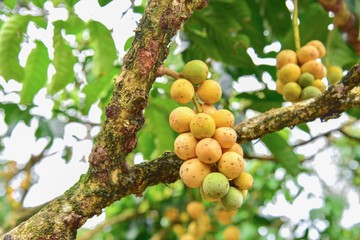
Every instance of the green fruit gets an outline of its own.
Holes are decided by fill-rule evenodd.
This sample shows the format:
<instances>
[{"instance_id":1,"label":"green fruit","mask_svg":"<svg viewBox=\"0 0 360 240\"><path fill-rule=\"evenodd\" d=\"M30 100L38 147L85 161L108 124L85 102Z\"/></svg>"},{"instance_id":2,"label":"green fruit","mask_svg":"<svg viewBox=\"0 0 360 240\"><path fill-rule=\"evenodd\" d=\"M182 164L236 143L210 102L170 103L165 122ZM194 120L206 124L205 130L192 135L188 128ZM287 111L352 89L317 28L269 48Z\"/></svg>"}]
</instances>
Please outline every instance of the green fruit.
<instances>
[{"instance_id":1,"label":"green fruit","mask_svg":"<svg viewBox=\"0 0 360 240\"><path fill-rule=\"evenodd\" d=\"M221 198L225 196L229 190L230 186L229 187L229 182L227 178L224 174L217 172L213 172L208 174L207 174L203 181L202 185L203 193L208 197L213 199L217 199Z\"/></svg>"},{"instance_id":2,"label":"green fruit","mask_svg":"<svg viewBox=\"0 0 360 240\"><path fill-rule=\"evenodd\" d=\"M294 102L298 100L299 100L302 90L301 86L298 83L294 82L290 82L286 84L283 89L283 95L285 100L288 101Z\"/></svg>"},{"instance_id":3,"label":"green fruit","mask_svg":"<svg viewBox=\"0 0 360 240\"><path fill-rule=\"evenodd\" d=\"M303 88L308 87L306 86L311 86L313 81L314 81L314 77L311 73L305 72L301 74L298 83L299 81L300 86Z\"/></svg>"},{"instance_id":4,"label":"green fruit","mask_svg":"<svg viewBox=\"0 0 360 240\"><path fill-rule=\"evenodd\" d=\"M302 91L300 98L302 100L304 100L320 96L322 93L317 87L313 86L309 86L305 88Z\"/></svg>"},{"instance_id":5,"label":"green fruit","mask_svg":"<svg viewBox=\"0 0 360 240\"><path fill-rule=\"evenodd\" d=\"M221 204L228 210L234 210L240 208L243 202L243 196L241 192L237 189L234 187L230 187L229 191L227 193L224 197L220 199Z\"/></svg>"},{"instance_id":6,"label":"green fruit","mask_svg":"<svg viewBox=\"0 0 360 240\"><path fill-rule=\"evenodd\" d=\"M204 82L207 78L209 70L207 64L200 60L193 60L187 63L186 63L183 69L180 74L180 76L188 80L192 83L194 84L198 84Z\"/></svg>"},{"instance_id":7,"label":"green fruit","mask_svg":"<svg viewBox=\"0 0 360 240\"><path fill-rule=\"evenodd\" d=\"M341 79L343 75L343 71L341 67L337 66L331 66L327 68L327 78L330 84L334 84L341 80Z\"/></svg>"}]
</instances>

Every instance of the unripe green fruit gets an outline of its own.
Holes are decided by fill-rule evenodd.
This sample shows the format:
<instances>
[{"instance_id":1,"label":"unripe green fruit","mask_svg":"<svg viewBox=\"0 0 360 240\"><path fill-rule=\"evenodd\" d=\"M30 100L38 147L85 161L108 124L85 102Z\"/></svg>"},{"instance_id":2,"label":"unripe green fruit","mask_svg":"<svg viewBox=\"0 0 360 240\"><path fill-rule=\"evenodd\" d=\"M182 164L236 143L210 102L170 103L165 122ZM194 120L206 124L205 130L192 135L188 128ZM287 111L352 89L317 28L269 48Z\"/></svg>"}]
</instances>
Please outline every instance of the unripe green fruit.
<instances>
[{"instance_id":1,"label":"unripe green fruit","mask_svg":"<svg viewBox=\"0 0 360 240\"><path fill-rule=\"evenodd\" d=\"M234 187L230 187L228 192L227 193L224 197L220 199L221 204L228 210L232 210L240 208L243 202L243 196L239 190Z\"/></svg>"},{"instance_id":2,"label":"unripe green fruit","mask_svg":"<svg viewBox=\"0 0 360 240\"><path fill-rule=\"evenodd\" d=\"M192 60L185 64L184 68L183 69L180 74L180 76L188 80L192 83L194 84L198 84L204 82L207 78L209 70L207 64L200 60Z\"/></svg>"},{"instance_id":3,"label":"unripe green fruit","mask_svg":"<svg viewBox=\"0 0 360 240\"><path fill-rule=\"evenodd\" d=\"M303 88L308 87L306 86L311 86L314 80L314 76L311 73L305 72L301 74L298 83L299 81L299 85Z\"/></svg>"},{"instance_id":4,"label":"unripe green fruit","mask_svg":"<svg viewBox=\"0 0 360 240\"><path fill-rule=\"evenodd\" d=\"M299 100L302 90L301 86L295 82L288 82L284 87L283 91L283 95L286 101L289 101L294 102L298 100Z\"/></svg>"},{"instance_id":5,"label":"unripe green fruit","mask_svg":"<svg viewBox=\"0 0 360 240\"><path fill-rule=\"evenodd\" d=\"M204 194L208 197L214 199L218 199L224 197L229 190L229 182L227 178L224 174L217 172L214 172L207 174L203 181L202 186Z\"/></svg>"},{"instance_id":6,"label":"unripe green fruit","mask_svg":"<svg viewBox=\"0 0 360 240\"><path fill-rule=\"evenodd\" d=\"M330 84L334 84L341 80L341 79L343 75L343 71L341 67L337 66L331 66L327 68L327 78Z\"/></svg>"},{"instance_id":7,"label":"unripe green fruit","mask_svg":"<svg viewBox=\"0 0 360 240\"><path fill-rule=\"evenodd\" d=\"M317 87L313 86L309 86L305 88L302 91L300 98L302 100L304 100L317 97L321 95L322 93Z\"/></svg>"}]
</instances>

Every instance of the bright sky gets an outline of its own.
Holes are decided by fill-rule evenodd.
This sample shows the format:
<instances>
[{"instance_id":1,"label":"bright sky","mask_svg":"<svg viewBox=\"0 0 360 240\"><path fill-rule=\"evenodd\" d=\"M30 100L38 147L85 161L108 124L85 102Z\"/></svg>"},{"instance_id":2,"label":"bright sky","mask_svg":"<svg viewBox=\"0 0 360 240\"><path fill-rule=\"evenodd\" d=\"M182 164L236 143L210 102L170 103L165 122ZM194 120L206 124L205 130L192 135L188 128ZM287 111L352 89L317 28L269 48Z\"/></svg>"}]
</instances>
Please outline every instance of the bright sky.
<instances>
[{"instance_id":1,"label":"bright sky","mask_svg":"<svg viewBox=\"0 0 360 240\"><path fill-rule=\"evenodd\" d=\"M39 176L39 182L31 188L24 204L30 207L46 202L61 194L75 183L81 174L86 172L88 166L87 157L91 150L92 142L85 139L88 130L80 124L73 123L66 125L64 131L65 135L64 139L55 139L56 144L51 152L55 153L36 166L35 170ZM113 29L113 33L120 56L124 55L123 46L127 39L133 35L133 30L140 18L139 14L134 15L129 12L121 19L121 15L130 6L130 1L115 0L102 9L95 0L84 0L75 5L76 13L85 21L95 19L105 24L109 29ZM305 191L291 204L287 202L282 192L275 195L275 200L262 209L262 214L276 216L287 216L294 224L304 220L305 227L308 223L309 210L324 206L321 198L323 194L323 187L317 178L304 173L299 175L298 180L300 185L305 187ZM6 147L0 159L16 159L19 164L24 164L33 153L40 152L46 143L44 139L36 141L34 133L38 123L34 121L29 127L21 123L15 128L11 138L2 139ZM309 161L308 165L315 168L322 180L330 185L343 181L337 177L338 170L332 158L338 154L331 149L316 156L316 161ZM344 214L342 225L349 228L353 223L360 222L360 204L359 195L352 189L347 188L347 194L349 202L349 208ZM348 119L343 115L341 118L324 123L317 121L310 123L313 136L335 128ZM234 82L234 88L240 91L248 91L262 89L266 87L252 77L241 77L238 82ZM34 101L40 105L35 111L47 117L51 117L52 102L45 97L45 90L41 90ZM51 49L50 37L52 34L52 27L46 30L36 31L34 27L29 39L43 39ZM74 154L70 163L65 164L57 152L65 146L73 146ZM46 6L52 20L66 19L66 12L52 7L51 3L47 2ZM5 92L21 88L21 85L13 81L6 82L0 78L0 84L5 87ZM93 122L99 122L101 111L95 106L90 110L89 119ZM275 65L275 59L258 59L253 49L248 50L256 63L266 62L270 65ZM13 101L18 102L19 98L12 94L0 95L0 101ZM264 75L263 79L269 89L275 89L275 85L269 75ZM85 227L92 227L105 217L101 215L88 221ZM316 150L325 143L320 141L304 150L305 154ZM285 186L295 195L298 191L298 187L290 181ZM32 47L31 43L22 53L21 63L24 64L28 53ZM257 152L267 152L263 145L254 142ZM283 237L290 236L289 228L285 227L281 230ZM6 128L0 116L0 134L5 132ZM279 43L275 43L267 48L278 50L282 47ZM276 175L280 179L284 177L284 169L278 169ZM317 239L318 231L311 231L312 239ZM318 222L319 228L325 228L327 222ZM300 134L294 136L294 140L305 138ZM266 229L260 229L259 234L266 234ZM96 129L91 135L95 136L100 129ZM256 113L249 112L248 117ZM306 197L311 193L313 198Z\"/></svg>"}]
</instances>

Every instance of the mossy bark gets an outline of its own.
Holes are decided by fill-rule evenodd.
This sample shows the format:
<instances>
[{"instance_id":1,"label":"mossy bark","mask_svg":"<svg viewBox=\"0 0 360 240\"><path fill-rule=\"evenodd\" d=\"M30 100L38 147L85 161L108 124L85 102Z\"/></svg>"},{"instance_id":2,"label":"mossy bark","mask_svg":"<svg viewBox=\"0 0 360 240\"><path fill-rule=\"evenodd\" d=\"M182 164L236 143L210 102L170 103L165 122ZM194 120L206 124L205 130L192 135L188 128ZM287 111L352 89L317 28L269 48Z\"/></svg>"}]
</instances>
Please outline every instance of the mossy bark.
<instances>
[{"instance_id":1,"label":"mossy bark","mask_svg":"<svg viewBox=\"0 0 360 240\"><path fill-rule=\"evenodd\" d=\"M57 240L75 239L77 230L83 225L88 218L101 213L103 208L127 195L135 193L140 195L146 187L163 182L174 182L178 177L179 161L172 161L170 157L165 161L156 161L131 167L124 161L127 154L133 150L137 143L136 134L144 124L143 110L147 105L149 91L156 76L157 70L162 64L168 53L168 47L172 38L186 19L197 9L207 3L203 0L150 0L136 31L132 47L124 58L122 72L116 80L112 98L106 109L106 118L89 158L90 166L87 173L83 175L77 183L60 197L52 201L31 218L6 234L0 239L30 239L34 240L39 239L43 240L48 239ZM174 168L169 172L168 167L162 164L166 163ZM166 174L157 174L162 169L166 169Z\"/></svg>"}]
</instances>

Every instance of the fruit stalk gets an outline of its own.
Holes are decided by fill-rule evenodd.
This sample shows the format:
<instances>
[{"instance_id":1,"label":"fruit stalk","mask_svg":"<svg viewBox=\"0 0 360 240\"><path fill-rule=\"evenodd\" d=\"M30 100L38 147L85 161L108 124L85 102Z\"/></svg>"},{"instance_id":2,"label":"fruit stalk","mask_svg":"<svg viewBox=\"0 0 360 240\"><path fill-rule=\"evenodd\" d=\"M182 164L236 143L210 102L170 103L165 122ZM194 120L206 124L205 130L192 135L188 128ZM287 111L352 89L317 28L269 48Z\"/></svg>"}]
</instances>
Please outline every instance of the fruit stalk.
<instances>
[{"instance_id":1,"label":"fruit stalk","mask_svg":"<svg viewBox=\"0 0 360 240\"><path fill-rule=\"evenodd\" d=\"M296 0L293 1L294 5L293 20L294 38L295 42L295 46L296 50L300 49L301 45L300 38L298 22L298 1Z\"/></svg>"},{"instance_id":2,"label":"fruit stalk","mask_svg":"<svg viewBox=\"0 0 360 240\"><path fill-rule=\"evenodd\" d=\"M180 78L180 74L177 72L166 67L167 66L162 65L158 70L158 75L161 76L165 75L171 77L175 79L179 79Z\"/></svg>"},{"instance_id":3,"label":"fruit stalk","mask_svg":"<svg viewBox=\"0 0 360 240\"><path fill-rule=\"evenodd\" d=\"M198 113L199 113L203 112L201 107L197 96L195 94L193 97L193 103L195 106Z\"/></svg>"}]
</instances>

